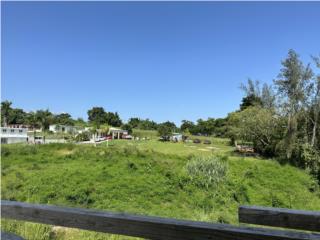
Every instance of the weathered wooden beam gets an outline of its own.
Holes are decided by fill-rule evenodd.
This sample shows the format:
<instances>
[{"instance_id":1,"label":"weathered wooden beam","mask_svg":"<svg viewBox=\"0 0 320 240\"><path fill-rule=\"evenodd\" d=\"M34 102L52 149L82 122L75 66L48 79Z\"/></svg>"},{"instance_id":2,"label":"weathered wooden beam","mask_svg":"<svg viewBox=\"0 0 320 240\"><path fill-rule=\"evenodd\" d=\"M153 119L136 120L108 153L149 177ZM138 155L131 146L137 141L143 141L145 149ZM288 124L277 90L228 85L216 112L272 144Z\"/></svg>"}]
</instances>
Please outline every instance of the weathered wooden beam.
<instances>
[{"instance_id":1,"label":"weathered wooden beam","mask_svg":"<svg viewBox=\"0 0 320 240\"><path fill-rule=\"evenodd\" d=\"M269 226L289 228L305 230L314 231L320 231L320 211L305 211L288 209L280 208L262 207L252 206L239 206L239 222Z\"/></svg>"},{"instance_id":2,"label":"weathered wooden beam","mask_svg":"<svg viewBox=\"0 0 320 240\"><path fill-rule=\"evenodd\" d=\"M215 224L203 222L189 221L165 218L125 214L73 208L69 208L8 201L2 201L2 217L14 219L61 226L95 231L116 234L153 239L158 239L175 240L179 239L190 240L204 239L219 240L288 240L299 239L320 240L320 234L299 232L247 227L240 227L224 224Z\"/></svg>"}]
</instances>

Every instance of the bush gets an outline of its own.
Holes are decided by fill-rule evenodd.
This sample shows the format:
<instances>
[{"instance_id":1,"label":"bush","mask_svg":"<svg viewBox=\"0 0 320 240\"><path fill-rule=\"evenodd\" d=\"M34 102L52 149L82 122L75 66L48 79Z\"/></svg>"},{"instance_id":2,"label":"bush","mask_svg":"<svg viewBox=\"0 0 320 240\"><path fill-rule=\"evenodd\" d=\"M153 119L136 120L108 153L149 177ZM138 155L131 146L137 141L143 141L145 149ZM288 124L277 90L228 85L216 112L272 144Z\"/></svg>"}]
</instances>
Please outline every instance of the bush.
<instances>
[{"instance_id":1,"label":"bush","mask_svg":"<svg viewBox=\"0 0 320 240\"><path fill-rule=\"evenodd\" d=\"M318 181L320 184L320 153L313 148L310 144L302 144L300 148L300 160L304 166Z\"/></svg>"},{"instance_id":2,"label":"bush","mask_svg":"<svg viewBox=\"0 0 320 240\"><path fill-rule=\"evenodd\" d=\"M188 162L186 167L189 175L192 181L196 184L202 187L208 188L217 184L223 180L226 174L227 168L226 157L208 156L210 157L199 156L192 159L192 160Z\"/></svg>"},{"instance_id":3,"label":"bush","mask_svg":"<svg viewBox=\"0 0 320 240\"><path fill-rule=\"evenodd\" d=\"M90 133L86 132L85 132L78 134L75 138L75 139L77 142L84 141L89 141L90 139Z\"/></svg>"}]
</instances>

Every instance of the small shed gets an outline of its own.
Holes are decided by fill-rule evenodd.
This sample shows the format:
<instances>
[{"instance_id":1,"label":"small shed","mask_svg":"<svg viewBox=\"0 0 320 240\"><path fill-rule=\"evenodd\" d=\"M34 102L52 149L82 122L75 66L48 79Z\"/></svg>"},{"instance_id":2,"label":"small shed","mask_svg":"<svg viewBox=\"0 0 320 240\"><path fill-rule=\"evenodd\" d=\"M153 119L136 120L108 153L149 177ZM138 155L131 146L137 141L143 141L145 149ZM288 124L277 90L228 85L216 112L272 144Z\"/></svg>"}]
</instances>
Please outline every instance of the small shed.
<instances>
[{"instance_id":1,"label":"small shed","mask_svg":"<svg viewBox=\"0 0 320 240\"><path fill-rule=\"evenodd\" d=\"M126 130L118 129L114 128L110 128L109 133L110 134L112 135L112 139L121 139L128 135L128 131Z\"/></svg>"}]
</instances>

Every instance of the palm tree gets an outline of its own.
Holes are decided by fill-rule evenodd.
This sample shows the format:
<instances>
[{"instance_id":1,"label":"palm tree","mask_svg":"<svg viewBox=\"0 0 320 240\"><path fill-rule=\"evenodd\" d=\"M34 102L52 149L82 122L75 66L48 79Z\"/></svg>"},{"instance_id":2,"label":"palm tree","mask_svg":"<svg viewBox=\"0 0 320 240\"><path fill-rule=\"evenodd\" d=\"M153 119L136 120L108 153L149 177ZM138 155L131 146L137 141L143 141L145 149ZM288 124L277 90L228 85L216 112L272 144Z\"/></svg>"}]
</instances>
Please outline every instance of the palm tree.
<instances>
[{"instance_id":1,"label":"palm tree","mask_svg":"<svg viewBox=\"0 0 320 240\"><path fill-rule=\"evenodd\" d=\"M53 116L51 112L47 109L48 110L38 110L36 113L36 117L42 129L42 132L45 133L45 132L49 127L49 126L52 121ZM43 140L45 143L45 137L44 135Z\"/></svg>"},{"instance_id":2,"label":"palm tree","mask_svg":"<svg viewBox=\"0 0 320 240\"><path fill-rule=\"evenodd\" d=\"M10 112L13 109L11 108L12 102L8 101L5 101L1 103L1 113L3 120L3 125L6 126L8 125L8 123Z\"/></svg>"},{"instance_id":3,"label":"palm tree","mask_svg":"<svg viewBox=\"0 0 320 240\"><path fill-rule=\"evenodd\" d=\"M29 112L27 117L27 121L29 125L33 128L33 134L34 144L35 142L36 130L35 130L39 123L38 120L37 116L35 112Z\"/></svg>"},{"instance_id":4,"label":"palm tree","mask_svg":"<svg viewBox=\"0 0 320 240\"><path fill-rule=\"evenodd\" d=\"M98 127L94 126L90 128L90 132L92 135L93 140L95 148L96 146L96 142L97 128Z\"/></svg>"}]
</instances>

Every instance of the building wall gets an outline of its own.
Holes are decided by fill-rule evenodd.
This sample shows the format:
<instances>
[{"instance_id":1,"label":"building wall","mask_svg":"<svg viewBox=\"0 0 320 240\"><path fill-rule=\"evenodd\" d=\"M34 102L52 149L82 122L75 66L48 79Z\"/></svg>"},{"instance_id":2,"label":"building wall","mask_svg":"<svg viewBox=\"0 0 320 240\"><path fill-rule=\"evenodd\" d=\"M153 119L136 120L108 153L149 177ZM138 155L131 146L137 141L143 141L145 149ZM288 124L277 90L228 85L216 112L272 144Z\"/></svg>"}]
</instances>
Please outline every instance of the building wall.
<instances>
[{"instance_id":1,"label":"building wall","mask_svg":"<svg viewBox=\"0 0 320 240\"><path fill-rule=\"evenodd\" d=\"M28 140L27 131L29 129L25 128L19 128L5 127L1 127L0 133L1 135L1 142L2 144L21 143L27 143Z\"/></svg>"},{"instance_id":2,"label":"building wall","mask_svg":"<svg viewBox=\"0 0 320 240\"><path fill-rule=\"evenodd\" d=\"M76 133L77 131L77 129L73 126L64 125L54 124L56 125L51 125L49 126L49 130L55 133L61 132L62 133Z\"/></svg>"},{"instance_id":3,"label":"building wall","mask_svg":"<svg viewBox=\"0 0 320 240\"><path fill-rule=\"evenodd\" d=\"M27 143L27 138L21 137L13 137L15 138L10 137L8 138L7 139L7 144L20 143Z\"/></svg>"}]
</instances>

